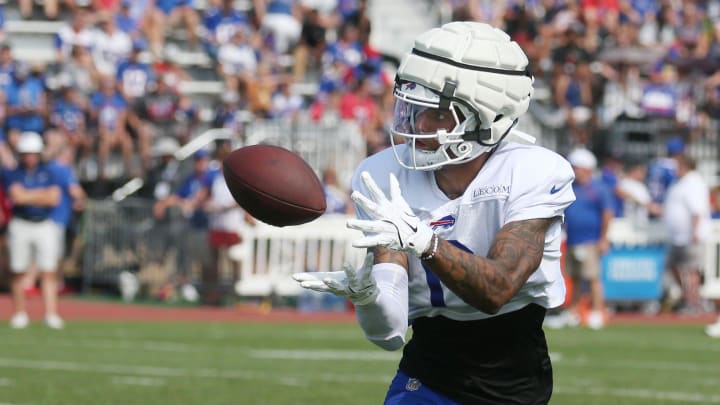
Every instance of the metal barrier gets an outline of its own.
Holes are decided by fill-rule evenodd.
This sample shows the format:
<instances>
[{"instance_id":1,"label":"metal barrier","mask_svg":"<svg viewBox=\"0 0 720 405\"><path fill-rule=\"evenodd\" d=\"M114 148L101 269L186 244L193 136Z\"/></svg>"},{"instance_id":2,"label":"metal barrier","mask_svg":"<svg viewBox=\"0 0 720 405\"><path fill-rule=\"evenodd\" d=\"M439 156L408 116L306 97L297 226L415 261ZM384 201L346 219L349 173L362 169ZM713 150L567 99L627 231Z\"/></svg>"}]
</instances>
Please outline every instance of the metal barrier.
<instances>
[{"instance_id":1,"label":"metal barrier","mask_svg":"<svg viewBox=\"0 0 720 405\"><path fill-rule=\"evenodd\" d=\"M304 118L296 122L284 120L256 120L250 123L246 130L245 145L265 143L283 147L298 153L319 175L327 166L333 166L336 171L341 187L349 187L351 177L356 167L367 155L366 143L357 124L352 121L340 121L328 123L317 123Z\"/></svg>"},{"instance_id":2,"label":"metal barrier","mask_svg":"<svg viewBox=\"0 0 720 405\"><path fill-rule=\"evenodd\" d=\"M82 235L85 245L83 257L83 290L87 292L92 285L116 286L119 273L126 270L135 272L139 272L142 262L147 259L142 255L146 252L147 241L154 224L152 217L152 204L147 201L132 199L127 199L121 202L90 200L84 214L84 221Z\"/></svg>"},{"instance_id":3,"label":"metal barrier","mask_svg":"<svg viewBox=\"0 0 720 405\"><path fill-rule=\"evenodd\" d=\"M230 248L229 257L240 265L239 279L225 278L221 280L224 285L233 285L240 296L297 296L302 290L291 278L291 273L307 271L339 271L346 262L358 267L362 262L365 250L353 248L350 243L361 235L345 226L347 215L324 215L313 222L297 226L278 228L261 223L242 229L243 242ZM125 270L137 273L159 270L150 264L164 264L164 277L172 277L177 269L178 255L187 236L187 221L178 214L166 221L158 222L152 218L152 201L133 199L126 199L120 202L110 201L91 201L85 213L83 232L85 244L83 267L83 285L85 291L96 285L115 287L120 273ZM648 254L658 254L652 249L662 249L665 231L661 223L654 221L640 228L626 219L614 219L609 230L609 237L623 267L612 274L620 274L619 283L632 282L632 272L638 272L639 280L647 277L649 270L640 268L640 264L648 265ZM703 293L707 298L720 298L720 221L714 221L712 235L706 246ZM655 273L663 271L661 260L655 257ZM140 274L141 279L158 280L160 276ZM628 266L635 259L639 266Z\"/></svg>"}]
</instances>

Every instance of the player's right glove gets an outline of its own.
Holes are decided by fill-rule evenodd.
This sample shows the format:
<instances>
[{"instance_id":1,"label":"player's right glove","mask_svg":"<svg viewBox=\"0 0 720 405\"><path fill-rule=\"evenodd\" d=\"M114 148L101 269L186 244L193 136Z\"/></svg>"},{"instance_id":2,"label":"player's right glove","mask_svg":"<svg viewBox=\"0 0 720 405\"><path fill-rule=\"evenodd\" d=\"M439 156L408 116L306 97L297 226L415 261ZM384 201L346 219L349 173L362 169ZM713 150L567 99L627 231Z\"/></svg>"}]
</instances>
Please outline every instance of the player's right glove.
<instances>
[{"instance_id":1,"label":"player's right glove","mask_svg":"<svg viewBox=\"0 0 720 405\"><path fill-rule=\"evenodd\" d=\"M430 227L419 219L402 196L399 182L392 172L389 176L389 186L390 198L388 199L384 193L372 178L368 172L361 172L361 179L368 191L369 198L357 190L352 193L351 199L369 215L370 219L366 220L356 219L347 220L347 227L365 232L366 236L353 242L353 246L359 248L366 248L381 246L400 251L409 252L420 258L431 247L431 243L436 237Z\"/></svg>"},{"instance_id":2,"label":"player's right glove","mask_svg":"<svg viewBox=\"0 0 720 405\"><path fill-rule=\"evenodd\" d=\"M375 282L371 275L374 258L373 253L368 253L365 258L363 265L357 271L349 264L343 265L343 271L323 272L308 272L296 273L292 275L293 279L299 282L301 287L312 290L322 292L328 292L338 296L349 298L355 305L364 305L375 301L378 294L378 290Z\"/></svg>"}]
</instances>

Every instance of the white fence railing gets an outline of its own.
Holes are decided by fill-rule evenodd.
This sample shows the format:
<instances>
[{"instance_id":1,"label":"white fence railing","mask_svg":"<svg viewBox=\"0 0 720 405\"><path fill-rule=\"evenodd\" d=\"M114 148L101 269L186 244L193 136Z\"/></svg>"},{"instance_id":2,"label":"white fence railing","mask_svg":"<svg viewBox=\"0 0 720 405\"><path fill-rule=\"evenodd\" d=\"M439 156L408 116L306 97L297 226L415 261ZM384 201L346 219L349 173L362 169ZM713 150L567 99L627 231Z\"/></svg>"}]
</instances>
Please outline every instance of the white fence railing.
<instances>
[{"instance_id":1,"label":"white fence railing","mask_svg":"<svg viewBox=\"0 0 720 405\"><path fill-rule=\"evenodd\" d=\"M291 277L292 273L310 271L331 271L340 270L345 262L360 266L365 254L364 250L351 247L351 242L361 236L360 232L346 228L345 222L348 218L344 215L326 215L310 223L303 225L279 228L261 223L243 230L243 242L231 248L230 257L240 263L240 278L235 287L236 292L242 296L267 296L273 294L284 296L293 296L301 293L301 288Z\"/></svg>"},{"instance_id":2,"label":"white fence railing","mask_svg":"<svg viewBox=\"0 0 720 405\"><path fill-rule=\"evenodd\" d=\"M346 228L345 224L347 217L343 215L326 215L310 223L298 226L279 228L260 223L254 227L243 230L244 242L231 248L230 256L241 264L241 276L235 287L237 293L242 296L267 296L273 294L284 296L298 295L302 290L291 278L292 273L307 271L329 271L340 270L345 261L359 267L364 256L364 250L353 248L350 242L360 236L359 232ZM615 219L609 230L609 237L614 246L627 246L632 247L655 246L664 243L665 231L661 223L650 223L645 226L637 226L625 220ZM709 298L720 298L720 221L714 221L712 236L707 244L704 264L705 280L702 293Z\"/></svg>"},{"instance_id":3,"label":"white fence railing","mask_svg":"<svg viewBox=\"0 0 720 405\"><path fill-rule=\"evenodd\" d=\"M705 247L704 274L704 282L700 293L707 298L716 299L720 299L720 220L714 220L712 226L712 236Z\"/></svg>"}]
</instances>

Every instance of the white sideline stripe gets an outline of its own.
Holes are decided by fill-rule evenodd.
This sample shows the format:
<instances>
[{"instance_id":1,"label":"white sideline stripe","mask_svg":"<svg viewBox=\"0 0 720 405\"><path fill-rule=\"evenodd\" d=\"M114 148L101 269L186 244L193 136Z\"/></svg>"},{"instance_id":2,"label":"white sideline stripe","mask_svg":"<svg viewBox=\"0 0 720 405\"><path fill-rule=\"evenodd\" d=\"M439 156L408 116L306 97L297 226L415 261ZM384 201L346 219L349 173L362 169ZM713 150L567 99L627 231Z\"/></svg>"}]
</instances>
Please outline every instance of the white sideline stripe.
<instances>
[{"instance_id":1,"label":"white sideline stripe","mask_svg":"<svg viewBox=\"0 0 720 405\"><path fill-rule=\"evenodd\" d=\"M634 351L645 351L654 350L690 352L720 352L720 346L713 344L702 345L702 344L691 345L693 346L668 343L653 342L651 343L645 342L637 343L631 342L629 337L627 340L623 339L618 339L611 342L593 341L586 341L574 343L569 341L563 341L556 345L567 347L589 347L587 346L615 348L620 345L627 349L631 349Z\"/></svg>"},{"instance_id":2,"label":"white sideline stripe","mask_svg":"<svg viewBox=\"0 0 720 405\"><path fill-rule=\"evenodd\" d=\"M609 396L625 398L650 399L669 401L694 402L706 404L713 403L720 403L720 395L706 395L694 393L682 392L657 391L653 390L639 389L612 388L595 386L556 386L553 390L553 394L575 394L599 396Z\"/></svg>"},{"instance_id":3,"label":"white sideline stripe","mask_svg":"<svg viewBox=\"0 0 720 405\"><path fill-rule=\"evenodd\" d=\"M695 363L681 362L639 361L641 360L616 360L596 361L581 357L579 358L564 358L562 362L563 367L588 367L597 368L601 367L608 368L626 368L643 370L666 371L675 371L698 372L704 373L709 372L720 375L720 364L708 365L700 365Z\"/></svg>"},{"instance_id":4,"label":"white sideline stripe","mask_svg":"<svg viewBox=\"0 0 720 405\"><path fill-rule=\"evenodd\" d=\"M20 359L0 358L0 367L77 372L91 372L138 375L149 375L157 377L189 377L247 379L260 379L270 382L274 381L284 385L304 385L308 378L304 379L273 372L230 371L211 369L199 369L195 370L160 367L144 366L112 365L92 365L70 362L48 361L35 361ZM683 392L668 392L640 389L609 388L582 384L577 386L556 386L554 392L560 394L577 394L601 396L612 396L626 398L636 398L705 403L720 403L720 396ZM358 382L388 383L392 377L379 375L355 375L322 374L309 378L343 383ZM161 380L157 378L134 378L135 381Z\"/></svg>"},{"instance_id":5,"label":"white sideline stripe","mask_svg":"<svg viewBox=\"0 0 720 405\"><path fill-rule=\"evenodd\" d=\"M89 340L75 340L71 341L63 341L41 342L45 346L68 347L81 347L107 350L112 349L128 350L126 349L177 353L200 352L205 351L203 345L197 345L169 342L139 341L115 340L104 341ZM17 341L3 340L3 344L32 345L37 343L30 339Z\"/></svg>"},{"instance_id":6,"label":"white sideline stripe","mask_svg":"<svg viewBox=\"0 0 720 405\"><path fill-rule=\"evenodd\" d=\"M319 374L301 377L272 372L242 370L200 369L190 369L148 366L138 366L115 364L89 364L60 361L41 361L7 358L0 358L0 367L38 370L76 372L89 373L121 374L138 376L169 377L221 378L247 380L262 380L270 382L276 382L283 378L283 383L306 380L314 380L334 382L378 383L382 382L386 383L391 380L392 376L361 374Z\"/></svg>"},{"instance_id":7,"label":"white sideline stripe","mask_svg":"<svg viewBox=\"0 0 720 405\"><path fill-rule=\"evenodd\" d=\"M400 353L390 353L381 351L369 350L273 350L250 350L250 356L255 358L270 359L279 359L324 360L344 360L367 361L389 361L398 362L401 356Z\"/></svg>"},{"instance_id":8,"label":"white sideline stripe","mask_svg":"<svg viewBox=\"0 0 720 405\"><path fill-rule=\"evenodd\" d=\"M165 384L165 380L161 378L142 377L124 376L119 377L113 377L111 380L112 383L117 384L131 385L148 386L154 387L155 386L161 386Z\"/></svg>"}]
</instances>

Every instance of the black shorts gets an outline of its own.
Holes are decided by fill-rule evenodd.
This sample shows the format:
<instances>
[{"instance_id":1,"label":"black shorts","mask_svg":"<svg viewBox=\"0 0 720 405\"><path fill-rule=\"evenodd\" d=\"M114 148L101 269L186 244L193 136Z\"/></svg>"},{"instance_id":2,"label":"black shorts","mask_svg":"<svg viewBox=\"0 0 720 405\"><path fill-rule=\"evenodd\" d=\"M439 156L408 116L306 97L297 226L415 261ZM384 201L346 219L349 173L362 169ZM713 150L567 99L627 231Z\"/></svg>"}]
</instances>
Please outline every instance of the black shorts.
<instances>
[{"instance_id":1,"label":"black shorts","mask_svg":"<svg viewBox=\"0 0 720 405\"><path fill-rule=\"evenodd\" d=\"M552 369L544 333L542 327L546 309L536 304L531 304L520 310L483 320L471 321L455 321L444 317L420 318L413 321L413 337L405 347L400 367L405 374L417 379L432 389L456 401L469 404L545 404L549 402L553 389Z\"/></svg>"}]
</instances>

